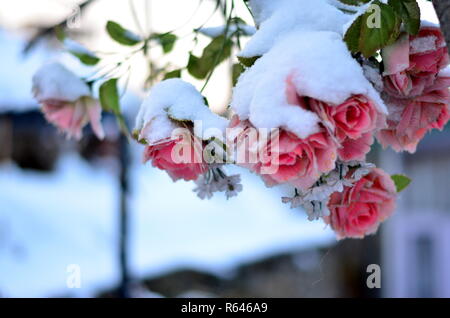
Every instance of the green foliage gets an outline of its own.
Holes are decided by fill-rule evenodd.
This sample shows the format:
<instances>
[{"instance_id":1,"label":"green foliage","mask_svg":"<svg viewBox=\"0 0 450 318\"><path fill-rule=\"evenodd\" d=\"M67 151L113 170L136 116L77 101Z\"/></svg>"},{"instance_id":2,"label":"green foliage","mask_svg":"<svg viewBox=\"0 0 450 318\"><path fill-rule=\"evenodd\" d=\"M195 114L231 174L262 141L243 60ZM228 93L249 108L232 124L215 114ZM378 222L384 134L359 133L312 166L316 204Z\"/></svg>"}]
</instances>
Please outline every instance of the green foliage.
<instances>
[{"instance_id":1,"label":"green foliage","mask_svg":"<svg viewBox=\"0 0 450 318\"><path fill-rule=\"evenodd\" d=\"M388 3L402 19L406 30L410 34L414 35L418 33L420 28L420 8L416 0L389 0Z\"/></svg>"},{"instance_id":2,"label":"green foliage","mask_svg":"<svg viewBox=\"0 0 450 318\"><path fill-rule=\"evenodd\" d=\"M360 15L352 24L345 34L344 39L350 50L354 53L360 52L367 58L375 55L378 50L395 42L399 35L402 21L407 32L414 35L419 31L420 25L420 9L416 0L389 0L387 4L383 3L379 0L375 0L364 14ZM354 5L362 1L340 0L344 3ZM380 25L376 25L375 21L378 21Z\"/></svg>"},{"instance_id":3,"label":"green foliage","mask_svg":"<svg viewBox=\"0 0 450 318\"><path fill-rule=\"evenodd\" d=\"M151 36L151 39L153 39L157 41L161 46L164 53L166 54L172 51L177 40L177 36L171 33L166 33L160 34L156 33Z\"/></svg>"},{"instance_id":4,"label":"green foliage","mask_svg":"<svg viewBox=\"0 0 450 318\"><path fill-rule=\"evenodd\" d=\"M108 21L106 27L106 29L111 38L117 42L123 45L132 46L137 44L141 42L142 40L137 35L126 29L117 23L112 21Z\"/></svg>"},{"instance_id":5,"label":"green foliage","mask_svg":"<svg viewBox=\"0 0 450 318\"><path fill-rule=\"evenodd\" d=\"M232 66L232 82L234 87L237 83L239 77L245 70L244 66L241 65L243 64L237 63Z\"/></svg>"},{"instance_id":6,"label":"green foliage","mask_svg":"<svg viewBox=\"0 0 450 318\"><path fill-rule=\"evenodd\" d=\"M116 117L119 126L123 133L128 136L129 134L128 129L123 116L120 109L119 93L118 92L117 84L118 78L113 78L106 81L100 86L99 91L100 102L102 106L102 108L106 111L112 112Z\"/></svg>"},{"instance_id":7,"label":"green foliage","mask_svg":"<svg viewBox=\"0 0 450 318\"><path fill-rule=\"evenodd\" d=\"M181 76L181 69L177 69L175 70L174 70L165 74L164 79L164 80L172 78L180 78Z\"/></svg>"},{"instance_id":8,"label":"green foliage","mask_svg":"<svg viewBox=\"0 0 450 318\"><path fill-rule=\"evenodd\" d=\"M102 107L105 111L109 111L115 113L120 112L120 108L119 97L117 86L117 78L113 78L106 81L100 86L99 91L100 100Z\"/></svg>"},{"instance_id":9,"label":"green foliage","mask_svg":"<svg viewBox=\"0 0 450 318\"><path fill-rule=\"evenodd\" d=\"M241 64L247 67L251 67L261 56L249 57L244 57L238 56L238 59Z\"/></svg>"},{"instance_id":10,"label":"green foliage","mask_svg":"<svg viewBox=\"0 0 450 318\"><path fill-rule=\"evenodd\" d=\"M398 175L392 175L391 177L394 182L398 193L405 189L411 182L411 179L404 175L396 174Z\"/></svg>"},{"instance_id":11,"label":"green foliage","mask_svg":"<svg viewBox=\"0 0 450 318\"><path fill-rule=\"evenodd\" d=\"M193 76L198 79L205 79L208 75L216 67L231 55L233 41L227 37L222 35L213 39L204 49L200 58L192 54L190 54L189 60L187 68L189 73Z\"/></svg>"},{"instance_id":12,"label":"green foliage","mask_svg":"<svg viewBox=\"0 0 450 318\"><path fill-rule=\"evenodd\" d=\"M100 61L100 58L99 58L94 55L86 53L82 53L71 51L69 51L69 52L80 60L83 64L88 65L90 66L95 65Z\"/></svg>"},{"instance_id":13,"label":"green foliage","mask_svg":"<svg viewBox=\"0 0 450 318\"><path fill-rule=\"evenodd\" d=\"M377 0L373 2L373 3L366 12L358 17L347 31L344 37L345 41L352 52L361 52L364 56L368 58L372 56L380 49L395 42L400 32L401 20L392 7ZM378 27L375 22L378 20L380 24Z\"/></svg>"}]
</instances>

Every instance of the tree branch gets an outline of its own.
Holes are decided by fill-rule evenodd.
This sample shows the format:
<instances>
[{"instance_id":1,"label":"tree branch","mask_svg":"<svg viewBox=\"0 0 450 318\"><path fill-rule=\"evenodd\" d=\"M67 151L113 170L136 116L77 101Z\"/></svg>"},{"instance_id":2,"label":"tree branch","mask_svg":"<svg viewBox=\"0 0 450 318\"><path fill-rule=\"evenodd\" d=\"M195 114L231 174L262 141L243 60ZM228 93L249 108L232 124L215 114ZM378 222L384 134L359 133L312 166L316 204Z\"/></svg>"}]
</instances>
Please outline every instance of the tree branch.
<instances>
[{"instance_id":1,"label":"tree branch","mask_svg":"<svg viewBox=\"0 0 450 318\"><path fill-rule=\"evenodd\" d=\"M441 28L446 40L447 46L450 50L450 0L432 0L434 7L439 19Z\"/></svg>"},{"instance_id":2,"label":"tree branch","mask_svg":"<svg viewBox=\"0 0 450 318\"><path fill-rule=\"evenodd\" d=\"M54 31L55 28L60 27L65 27L67 23L67 22L70 17L67 17L59 23L50 27L40 28L34 36L28 41L27 45L23 48L23 53L26 54L35 46L40 39L53 35ZM88 5L95 1L96 0L85 0L83 3L79 4L79 6L80 12L85 9Z\"/></svg>"}]
</instances>

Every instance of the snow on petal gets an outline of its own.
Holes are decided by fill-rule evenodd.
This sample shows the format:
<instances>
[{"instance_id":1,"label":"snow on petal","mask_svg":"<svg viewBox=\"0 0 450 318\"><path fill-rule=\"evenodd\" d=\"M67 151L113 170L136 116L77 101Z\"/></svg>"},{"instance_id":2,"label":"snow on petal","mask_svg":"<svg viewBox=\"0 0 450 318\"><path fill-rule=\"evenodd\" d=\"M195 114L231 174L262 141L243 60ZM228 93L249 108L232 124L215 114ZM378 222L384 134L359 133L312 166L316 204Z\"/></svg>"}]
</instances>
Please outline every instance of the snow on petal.
<instances>
[{"instance_id":1,"label":"snow on petal","mask_svg":"<svg viewBox=\"0 0 450 318\"><path fill-rule=\"evenodd\" d=\"M205 140L215 137L219 137L218 132L224 132L228 124L226 119L212 112L206 105L203 97L194 86L180 79L168 79L157 84L152 88L148 96L143 102L136 121L136 130L141 131L144 129L145 134L144 138L151 143L166 138L170 138L172 132L175 127L170 121L186 121L194 123L194 134L198 137ZM151 124L151 129L145 127Z\"/></svg>"},{"instance_id":2,"label":"snow on petal","mask_svg":"<svg viewBox=\"0 0 450 318\"><path fill-rule=\"evenodd\" d=\"M59 100L73 102L84 96L91 96L90 91L87 84L61 64L57 63L50 63L44 65L37 71L33 77L33 92L36 99L40 102L47 100Z\"/></svg>"},{"instance_id":3,"label":"snow on petal","mask_svg":"<svg viewBox=\"0 0 450 318\"><path fill-rule=\"evenodd\" d=\"M290 33L294 30L315 31L333 31L341 34L343 25L351 18L325 0L279 0L275 1L271 0L251 0L249 3L255 15L255 22L260 25L258 30L239 55L243 57L248 57L261 56L266 53L282 38Z\"/></svg>"},{"instance_id":4,"label":"snow on petal","mask_svg":"<svg viewBox=\"0 0 450 318\"><path fill-rule=\"evenodd\" d=\"M256 61L254 65L241 76L235 89L231 106L241 119L249 119L256 128L277 128L281 127L295 133L299 138L304 138L318 131L318 117L313 113L292 105L288 100L286 92L286 79L291 78L299 96L307 96L334 105L340 105L353 95L364 95L374 102L377 109L382 113L387 113L386 107L381 99L379 94L372 85L365 77L362 68L352 57L340 35L333 32L318 32L299 31L291 33L280 41L266 54Z\"/></svg>"}]
</instances>

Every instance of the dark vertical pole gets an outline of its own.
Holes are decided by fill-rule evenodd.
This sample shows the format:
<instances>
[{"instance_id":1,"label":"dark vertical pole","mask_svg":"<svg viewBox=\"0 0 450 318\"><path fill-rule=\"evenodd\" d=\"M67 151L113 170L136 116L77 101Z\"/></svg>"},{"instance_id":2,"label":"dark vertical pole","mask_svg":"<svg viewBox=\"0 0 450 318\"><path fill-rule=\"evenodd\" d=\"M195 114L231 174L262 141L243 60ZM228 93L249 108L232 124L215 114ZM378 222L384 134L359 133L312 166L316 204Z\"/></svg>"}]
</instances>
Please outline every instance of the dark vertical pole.
<instances>
[{"instance_id":1,"label":"dark vertical pole","mask_svg":"<svg viewBox=\"0 0 450 318\"><path fill-rule=\"evenodd\" d=\"M432 0L436 12L439 19L441 28L446 40L447 45L450 49L450 0Z\"/></svg>"},{"instance_id":2,"label":"dark vertical pole","mask_svg":"<svg viewBox=\"0 0 450 318\"><path fill-rule=\"evenodd\" d=\"M0 114L0 139L2 143L2 146L0 150L0 159L12 160L13 152L13 125L11 116L6 114L4 115Z\"/></svg>"},{"instance_id":3,"label":"dark vertical pole","mask_svg":"<svg viewBox=\"0 0 450 318\"><path fill-rule=\"evenodd\" d=\"M127 137L121 134L119 147L120 149L119 159L120 163L120 194L119 229L119 251L120 277L120 283L118 291L118 296L122 298L126 298L130 297L129 288L129 283L130 277L129 272L128 237L129 223L128 202L129 182L128 178L129 166L129 150Z\"/></svg>"}]
</instances>

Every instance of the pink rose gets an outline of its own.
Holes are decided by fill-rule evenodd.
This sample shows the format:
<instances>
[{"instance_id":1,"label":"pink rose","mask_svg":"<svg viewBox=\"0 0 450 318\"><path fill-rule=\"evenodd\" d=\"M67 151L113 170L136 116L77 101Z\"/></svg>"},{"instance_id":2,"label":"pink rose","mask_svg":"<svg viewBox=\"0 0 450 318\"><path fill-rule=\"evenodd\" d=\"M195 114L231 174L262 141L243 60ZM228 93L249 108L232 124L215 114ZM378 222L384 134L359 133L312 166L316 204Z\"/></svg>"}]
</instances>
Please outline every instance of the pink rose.
<instances>
[{"instance_id":1,"label":"pink rose","mask_svg":"<svg viewBox=\"0 0 450 318\"><path fill-rule=\"evenodd\" d=\"M418 35L413 36L403 33L395 43L383 49L382 53L384 65L384 82L385 90L389 95L399 98L407 98L421 95L428 86L432 85L439 71L449 64L449 58L444 38L439 28L435 27L422 27Z\"/></svg>"},{"instance_id":2,"label":"pink rose","mask_svg":"<svg viewBox=\"0 0 450 318\"><path fill-rule=\"evenodd\" d=\"M282 129L278 130L274 138L263 139L263 142L250 137L257 135L250 132L254 128L249 121L240 121L236 116L232 119L231 128L239 127L244 128L243 132L236 139L237 148L241 150L240 146L244 145L245 159L256 158L256 162L236 162L240 165L246 167L255 172L261 175L267 186L273 186L279 184L288 183L300 189L306 189L313 185L319 178L324 173L331 171L335 166L336 156L336 147L326 131L322 131L318 133L311 135L305 139L301 139L292 133ZM252 156L252 153L258 152L258 156Z\"/></svg>"},{"instance_id":3,"label":"pink rose","mask_svg":"<svg viewBox=\"0 0 450 318\"><path fill-rule=\"evenodd\" d=\"M375 233L380 223L387 219L393 212L395 208L396 194L396 189L394 184L389 175L380 169L374 168L370 173L359 180L351 187L345 187L343 192L336 192L331 195L328 207L330 211L330 215L324 218L325 222L330 225L337 234L339 239L348 238L362 238L366 235Z\"/></svg>"},{"instance_id":4,"label":"pink rose","mask_svg":"<svg viewBox=\"0 0 450 318\"><path fill-rule=\"evenodd\" d=\"M428 131L432 129L437 129L442 130L447 122L450 120L450 112L449 108L450 102L450 94L448 88L450 85L450 77L439 76L433 85L424 91L423 95L410 99L405 99L387 98L387 103L389 110L388 122L388 127L382 130L377 134L377 138L384 148L390 146L396 151L407 151L411 153L415 152L418 144Z\"/></svg>"},{"instance_id":5,"label":"pink rose","mask_svg":"<svg viewBox=\"0 0 450 318\"><path fill-rule=\"evenodd\" d=\"M344 161L357 160L364 161L366 155L370 150L373 140L373 133L377 130L385 126L385 116L378 112L373 102L365 96L359 95L351 97L342 104L335 106L331 105L312 99L309 102L311 110L318 114L325 126L336 139L339 145L338 152L339 158Z\"/></svg>"},{"instance_id":6,"label":"pink rose","mask_svg":"<svg viewBox=\"0 0 450 318\"><path fill-rule=\"evenodd\" d=\"M373 135L376 129L385 128L385 116L378 112L374 103L368 98L362 95L356 95L349 98L343 103L339 105L333 105L311 98L303 96L299 96L290 78L288 78L286 91L288 103L294 105L298 105L317 114L320 119L322 124L327 130L338 146L338 154L340 159L345 161L356 160L364 160L366 155L370 150L373 140Z\"/></svg>"},{"instance_id":7,"label":"pink rose","mask_svg":"<svg viewBox=\"0 0 450 318\"><path fill-rule=\"evenodd\" d=\"M98 102L92 98L88 85L73 73L60 64L56 63L52 63L42 66L33 77L33 93L38 102L42 104L42 110L47 120L56 126L71 137L81 139L83 127L90 122L94 132L99 139L104 139L104 132L101 123L101 115L102 109Z\"/></svg>"},{"instance_id":8,"label":"pink rose","mask_svg":"<svg viewBox=\"0 0 450 318\"><path fill-rule=\"evenodd\" d=\"M47 121L53 124L70 137L73 137L79 140L82 136L82 130L86 124L90 123L95 135L100 139L104 139L104 132L101 123L101 115L102 109L98 102L88 97L84 97L74 102L55 100L44 100L40 101L42 104L42 111Z\"/></svg>"},{"instance_id":9,"label":"pink rose","mask_svg":"<svg viewBox=\"0 0 450 318\"><path fill-rule=\"evenodd\" d=\"M207 164L203 161L202 144L197 138L191 135L192 136L188 136L188 140L181 138L166 141L162 141L159 143L151 144L145 147L144 154L144 162L151 160L153 166L166 171L174 182L180 179L183 179L187 181L196 180L199 176L207 171ZM177 154L181 153L183 160L176 159ZM177 150L177 145L182 150Z\"/></svg>"}]
</instances>

